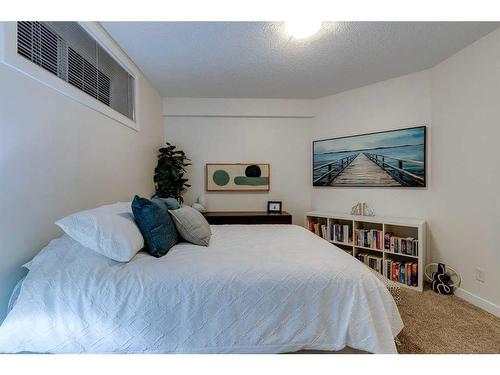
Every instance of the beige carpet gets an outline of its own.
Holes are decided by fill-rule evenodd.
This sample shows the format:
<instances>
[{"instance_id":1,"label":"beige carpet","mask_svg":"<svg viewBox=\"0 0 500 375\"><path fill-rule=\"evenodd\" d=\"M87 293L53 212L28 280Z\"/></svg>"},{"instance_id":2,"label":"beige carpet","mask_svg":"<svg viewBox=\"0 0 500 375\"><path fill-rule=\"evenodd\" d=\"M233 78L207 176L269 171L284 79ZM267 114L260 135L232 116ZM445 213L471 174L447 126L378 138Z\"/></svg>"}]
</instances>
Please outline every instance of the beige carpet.
<instances>
[{"instance_id":1,"label":"beige carpet","mask_svg":"<svg viewBox=\"0 0 500 375\"><path fill-rule=\"evenodd\" d=\"M405 327L398 336L398 352L406 354L429 353L495 353L500 354L500 319L455 296L442 296L428 289L421 293L405 289L402 292L403 301L399 308Z\"/></svg>"},{"instance_id":2,"label":"beige carpet","mask_svg":"<svg viewBox=\"0 0 500 375\"><path fill-rule=\"evenodd\" d=\"M397 347L399 354L500 354L500 319L455 296L442 296L427 289L422 293L406 289L401 290L403 301L399 308L400 313L405 325L398 337ZM292 354L358 354L363 352L347 347L341 351L337 352L303 350Z\"/></svg>"}]
</instances>

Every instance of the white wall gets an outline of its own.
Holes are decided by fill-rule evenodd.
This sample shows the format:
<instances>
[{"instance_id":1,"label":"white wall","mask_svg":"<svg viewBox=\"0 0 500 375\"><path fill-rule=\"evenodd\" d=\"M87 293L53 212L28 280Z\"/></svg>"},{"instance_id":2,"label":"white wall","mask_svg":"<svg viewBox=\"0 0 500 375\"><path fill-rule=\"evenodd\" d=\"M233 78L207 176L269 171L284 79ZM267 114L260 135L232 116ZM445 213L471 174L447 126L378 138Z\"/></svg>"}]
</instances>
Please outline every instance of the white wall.
<instances>
[{"instance_id":1,"label":"white wall","mask_svg":"<svg viewBox=\"0 0 500 375\"><path fill-rule=\"evenodd\" d=\"M500 313L500 250L497 232L500 227L500 197L498 187L500 183L500 107L499 103L500 83L500 30L497 30L430 70L386 81L319 100L312 138L317 139L420 125L428 125L428 185L427 189L329 188L314 188L312 194L312 208L349 212L352 205L359 201L365 201L380 215L419 217L427 220L430 232L431 261L441 261L457 269L463 277L462 287L457 294L496 314ZM475 267L482 267L486 273L486 283L475 281Z\"/></svg>"},{"instance_id":2,"label":"white wall","mask_svg":"<svg viewBox=\"0 0 500 375\"><path fill-rule=\"evenodd\" d=\"M152 178L158 148L162 143L161 98L144 78L139 78L139 122L141 130L137 132L70 99L5 65L0 64L0 213L0 323L4 317L8 298L15 283L24 272L19 267L29 260L46 244L61 233L53 223L59 218L76 211L118 201L129 201L135 193L147 196L153 194L154 188Z\"/></svg>"},{"instance_id":3,"label":"white wall","mask_svg":"<svg viewBox=\"0 0 500 375\"><path fill-rule=\"evenodd\" d=\"M431 72L431 79L433 138L432 144L433 156L433 193L429 208L434 242L434 258L456 266L461 272L464 279L460 295L494 311L486 301L496 304L496 313L500 312L500 158L500 28L435 67ZM475 267L482 267L486 273L486 283L475 281ZM474 295L486 300L475 299Z\"/></svg>"},{"instance_id":4,"label":"white wall","mask_svg":"<svg viewBox=\"0 0 500 375\"><path fill-rule=\"evenodd\" d=\"M292 214L295 223L302 224L305 212L310 209L310 160L308 156L311 152L310 133L312 121L312 102L307 100L211 99L197 99L165 98L164 103L164 113L169 117L164 118L165 139L183 149L192 160L193 165L188 168L188 178L193 186L189 188L185 196L186 203L193 203L198 195L205 194L208 199L208 207L211 211L224 210L266 210L268 200L283 200L283 208ZM210 162L267 162L271 164L271 192L254 193L228 192L205 193L205 164Z\"/></svg>"},{"instance_id":5,"label":"white wall","mask_svg":"<svg viewBox=\"0 0 500 375\"><path fill-rule=\"evenodd\" d=\"M320 139L408 127L424 125L428 125L428 138L432 143L433 129L431 125L430 76L428 70L394 79L320 99L318 103L318 112L313 126L312 139ZM428 156L430 171L428 178L429 188L425 189L385 188L345 188L315 187L312 191L312 204L314 209L335 210L342 212L350 212L351 207L358 201L364 201L374 208L377 214L416 217L426 217L426 211L421 203L431 198L433 188L432 147L428 147L431 151Z\"/></svg>"}]
</instances>

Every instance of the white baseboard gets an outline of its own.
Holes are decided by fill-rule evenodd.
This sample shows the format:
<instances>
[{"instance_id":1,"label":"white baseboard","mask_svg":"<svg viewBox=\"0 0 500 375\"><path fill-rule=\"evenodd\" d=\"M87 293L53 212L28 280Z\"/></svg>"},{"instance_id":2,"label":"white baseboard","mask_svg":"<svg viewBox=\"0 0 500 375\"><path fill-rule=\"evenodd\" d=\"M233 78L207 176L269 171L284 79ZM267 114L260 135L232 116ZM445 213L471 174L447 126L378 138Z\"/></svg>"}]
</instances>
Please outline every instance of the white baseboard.
<instances>
[{"instance_id":1,"label":"white baseboard","mask_svg":"<svg viewBox=\"0 0 500 375\"><path fill-rule=\"evenodd\" d=\"M465 290L461 288L457 288L454 293L458 297L498 317L500 317L500 306L497 305L480 297Z\"/></svg>"}]
</instances>

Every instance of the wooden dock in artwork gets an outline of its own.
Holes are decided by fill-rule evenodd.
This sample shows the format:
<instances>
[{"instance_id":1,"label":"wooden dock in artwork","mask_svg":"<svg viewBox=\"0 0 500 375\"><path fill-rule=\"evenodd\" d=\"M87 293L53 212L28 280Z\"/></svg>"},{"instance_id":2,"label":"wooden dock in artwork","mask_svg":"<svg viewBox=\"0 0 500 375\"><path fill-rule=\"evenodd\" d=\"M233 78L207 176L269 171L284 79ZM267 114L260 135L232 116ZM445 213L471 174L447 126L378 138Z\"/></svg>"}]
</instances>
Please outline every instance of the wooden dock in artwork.
<instances>
[{"instance_id":1,"label":"wooden dock in artwork","mask_svg":"<svg viewBox=\"0 0 500 375\"><path fill-rule=\"evenodd\" d=\"M366 152L362 152L318 166L313 169L314 172L321 172L313 182L315 186L385 186L389 187L394 186L424 186L425 182L424 177L419 176L404 169L404 165L413 164L423 165L425 163L421 161L402 159L398 159L386 156Z\"/></svg>"},{"instance_id":2,"label":"wooden dock in artwork","mask_svg":"<svg viewBox=\"0 0 500 375\"><path fill-rule=\"evenodd\" d=\"M394 179L391 175L369 159L365 154L359 154L350 164L347 168L334 179L330 185L333 186L366 185L368 186L372 185L383 186L401 186L401 183Z\"/></svg>"}]
</instances>

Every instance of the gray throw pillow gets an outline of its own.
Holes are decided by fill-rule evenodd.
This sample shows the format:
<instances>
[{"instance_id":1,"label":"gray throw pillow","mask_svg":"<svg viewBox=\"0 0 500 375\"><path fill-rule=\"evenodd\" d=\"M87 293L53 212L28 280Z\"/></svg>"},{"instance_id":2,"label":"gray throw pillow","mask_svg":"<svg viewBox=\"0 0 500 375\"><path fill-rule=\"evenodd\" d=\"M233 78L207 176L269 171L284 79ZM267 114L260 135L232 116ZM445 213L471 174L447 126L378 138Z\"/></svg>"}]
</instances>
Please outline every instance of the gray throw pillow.
<instances>
[{"instance_id":1,"label":"gray throw pillow","mask_svg":"<svg viewBox=\"0 0 500 375\"><path fill-rule=\"evenodd\" d=\"M161 198L156 196L152 198L152 201L160 201L164 202L167 206L169 210L174 210L180 208L181 206L177 200L175 198L171 197L165 198Z\"/></svg>"},{"instance_id":2,"label":"gray throw pillow","mask_svg":"<svg viewBox=\"0 0 500 375\"><path fill-rule=\"evenodd\" d=\"M182 206L181 208L174 210L169 210L180 236L187 241L197 245L208 246L211 236L210 225L201 213L189 206Z\"/></svg>"}]
</instances>

